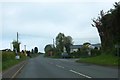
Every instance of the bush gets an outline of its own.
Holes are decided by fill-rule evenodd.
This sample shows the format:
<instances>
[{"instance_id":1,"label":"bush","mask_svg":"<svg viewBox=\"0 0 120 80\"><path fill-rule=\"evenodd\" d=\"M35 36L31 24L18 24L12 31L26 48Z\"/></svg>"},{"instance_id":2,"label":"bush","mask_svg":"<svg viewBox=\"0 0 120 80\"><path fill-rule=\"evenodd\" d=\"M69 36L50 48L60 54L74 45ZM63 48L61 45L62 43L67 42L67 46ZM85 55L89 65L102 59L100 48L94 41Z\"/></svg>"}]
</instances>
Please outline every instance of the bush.
<instances>
[{"instance_id":1,"label":"bush","mask_svg":"<svg viewBox=\"0 0 120 80\"><path fill-rule=\"evenodd\" d=\"M14 60L16 55L15 54L14 52L10 51L9 52L3 51L2 54L2 62L4 62L10 60ZM22 59L26 57L24 54L19 53L17 54L21 57L19 58L23 58Z\"/></svg>"},{"instance_id":2,"label":"bush","mask_svg":"<svg viewBox=\"0 0 120 80\"><path fill-rule=\"evenodd\" d=\"M76 51L78 52L72 52L70 55L70 57L75 58L79 58L81 54L80 55L80 51Z\"/></svg>"},{"instance_id":3,"label":"bush","mask_svg":"<svg viewBox=\"0 0 120 80\"><path fill-rule=\"evenodd\" d=\"M101 54L101 50L93 49L91 51L92 56L97 56Z\"/></svg>"},{"instance_id":4,"label":"bush","mask_svg":"<svg viewBox=\"0 0 120 80\"><path fill-rule=\"evenodd\" d=\"M9 52L3 51L2 54L2 60L3 62L8 60L15 59L15 53L11 52Z\"/></svg>"}]
</instances>

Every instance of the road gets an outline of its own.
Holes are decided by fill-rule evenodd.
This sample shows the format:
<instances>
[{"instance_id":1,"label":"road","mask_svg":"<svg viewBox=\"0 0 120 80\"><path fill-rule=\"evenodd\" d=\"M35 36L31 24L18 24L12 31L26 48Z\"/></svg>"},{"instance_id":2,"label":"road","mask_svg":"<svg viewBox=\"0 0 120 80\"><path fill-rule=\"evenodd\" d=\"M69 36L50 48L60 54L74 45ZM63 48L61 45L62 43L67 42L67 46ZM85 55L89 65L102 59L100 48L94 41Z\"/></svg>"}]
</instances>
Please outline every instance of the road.
<instances>
[{"instance_id":1,"label":"road","mask_svg":"<svg viewBox=\"0 0 120 80\"><path fill-rule=\"evenodd\" d=\"M48 58L44 58L43 55L41 55L35 58L31 58L24 67L19 73L16 78L118 78L118 70L114 68L99 66L91 64L80 63L76 63L74 59L56 59Z\"/></svg>"}]
</instances>

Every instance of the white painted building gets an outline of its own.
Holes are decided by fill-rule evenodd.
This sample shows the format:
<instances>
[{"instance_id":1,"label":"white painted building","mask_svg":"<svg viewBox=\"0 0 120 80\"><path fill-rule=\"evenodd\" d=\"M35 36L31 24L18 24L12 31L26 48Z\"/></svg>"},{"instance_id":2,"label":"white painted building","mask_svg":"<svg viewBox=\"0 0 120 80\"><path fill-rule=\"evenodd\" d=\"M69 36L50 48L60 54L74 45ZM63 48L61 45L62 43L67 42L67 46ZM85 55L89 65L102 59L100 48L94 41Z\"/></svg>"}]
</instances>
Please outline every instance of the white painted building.
<instances>
[{"instance_id":1,"label":"white painted building","mask_svg":"<svg viewBox=\"0 0 120 80\"><path fill-rule=\"evenodd\" d=\"M80 47L81 49L82 45L73 45L71 46L70 47L70 53L75 52L77 52Z\"/></svg>"}]
</instances>

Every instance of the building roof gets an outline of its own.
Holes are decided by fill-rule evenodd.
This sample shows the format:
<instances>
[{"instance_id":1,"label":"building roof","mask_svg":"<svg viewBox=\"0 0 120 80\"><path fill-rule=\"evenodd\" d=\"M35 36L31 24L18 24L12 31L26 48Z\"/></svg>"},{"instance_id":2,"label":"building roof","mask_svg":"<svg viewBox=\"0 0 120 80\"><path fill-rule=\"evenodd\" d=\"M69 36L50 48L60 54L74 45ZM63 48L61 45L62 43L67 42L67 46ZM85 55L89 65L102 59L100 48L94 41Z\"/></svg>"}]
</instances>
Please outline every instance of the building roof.
<instances>
[{"instance_id":1,"label":"building roof","mask_svg":"<svg viewBox=\"0 0 120 80\"><path fill-rule=\"evenodd\" d=\"M69 47L72 49L77 49L82 47L82 45L73 45Z\"/></svg>"},{"instance_id":2,"label":"building roof","mask_svg":"<svg viewBox=\"0 0 120 80\"><path fill-rule=\"evenodd\" d=\"M82 47L84 45L73 45L69 47L72 49L77 49ZM92 46L97 47L101 47L101 44L91 44Z\"/></svg>"},{"instance_id":3,"label":"building roof","mask_svg":"<svg viewBox=\"0 0 120 80\"><path fill-rule=\"evenodd\" d=\"M101 44L91 44L92 46L97 47L101 47Z\"/></svg>"}]
</instances>

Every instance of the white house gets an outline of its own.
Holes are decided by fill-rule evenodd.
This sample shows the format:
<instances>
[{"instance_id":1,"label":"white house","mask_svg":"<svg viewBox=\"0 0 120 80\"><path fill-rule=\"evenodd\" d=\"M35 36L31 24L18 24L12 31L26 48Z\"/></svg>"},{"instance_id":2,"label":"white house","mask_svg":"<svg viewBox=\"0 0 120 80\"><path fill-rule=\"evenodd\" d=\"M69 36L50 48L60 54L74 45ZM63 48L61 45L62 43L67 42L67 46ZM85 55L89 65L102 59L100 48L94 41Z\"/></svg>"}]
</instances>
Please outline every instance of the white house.
<instances>
[{"instance_id":1,"label":"white house","mask_svg":"<svg viewBox=\"0 0 120 80\"><path fill-rule=\"evenodd\" d=\"M77 52L80 47L81 49L82 45L73 45L71 46L70 47L70 53L75 52Z\"/></svg>"},{"instance_id":2,"label":"white house","mask_svg":"<svg viewBox=\"0 0 120 80\"><path fill-rule=\"evenodd\" d=\"M99 51L101 47L101 44L91 44L93 47L98 49Z\"/></svg>"}]
</instances>

